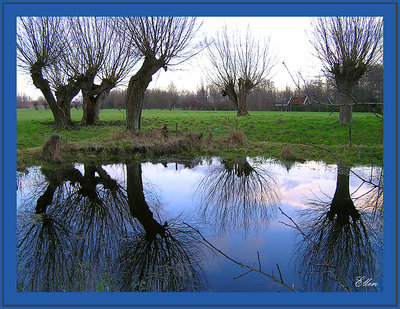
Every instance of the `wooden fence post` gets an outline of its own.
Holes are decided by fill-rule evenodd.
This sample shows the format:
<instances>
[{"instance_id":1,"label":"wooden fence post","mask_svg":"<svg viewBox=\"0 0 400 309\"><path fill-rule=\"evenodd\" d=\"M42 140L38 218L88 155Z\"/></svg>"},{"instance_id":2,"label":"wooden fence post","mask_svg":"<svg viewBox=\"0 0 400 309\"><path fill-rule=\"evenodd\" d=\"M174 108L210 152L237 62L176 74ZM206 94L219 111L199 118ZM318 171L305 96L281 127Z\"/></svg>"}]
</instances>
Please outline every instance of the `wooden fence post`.
<instances>
[{"instance_id":1,"label":"wooden fence post","mask_svg":"<svg viewBox=\"0 0 400 309\"><path fill-rule=\"evenodd\" d=\"M348 129L348 136L349 142L349 146L350 148L352 143L351 138L351 127L349 124Z\"/></svg>"}]
</instances>

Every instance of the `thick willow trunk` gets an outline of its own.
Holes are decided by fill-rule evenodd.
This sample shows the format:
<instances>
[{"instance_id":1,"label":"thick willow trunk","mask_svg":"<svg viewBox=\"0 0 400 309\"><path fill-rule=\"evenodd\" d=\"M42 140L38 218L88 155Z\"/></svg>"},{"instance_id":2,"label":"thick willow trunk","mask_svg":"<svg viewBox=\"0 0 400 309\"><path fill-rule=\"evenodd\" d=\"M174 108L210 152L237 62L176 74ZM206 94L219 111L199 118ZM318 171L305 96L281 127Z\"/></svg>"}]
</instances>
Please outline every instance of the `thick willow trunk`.
<instances>
[{"instance_id":1,"label":"thick willow trunk","mask_svg":"<svg viewBox=\"0 0 400 309\"><path fill-rule=\"evenodd\" d=\"M140 133L141 127L141 117L143 106L144 99L144 95L148 85L151 81L151 76L145 80L138 80L133 77L131 78L127 92L126 116L127 122L127 130L136 134Z\"/></svg>"},{"instance_id":2,"label":"thick willow trunk","mask_svg":"<svg viewBox=\"0 0 400 309\"><path fill-rule=\"evenodd\" d=\"M58 106L60 106L62 110L64 116L66 120L68 125L72 124L71 116L70 112L72 99L79 93L80 89L77 84L77 83L72 81L72 82L66 85L61 86L56 90L55 94Z\"/></svg>"},{"instance_id":3,"label":"thick willow trunk","mask_svg":"<svg viewBox=\"0 0 400 309\"><path fill-rule=\"evenodd\" d=\"M57 102L51 90L48 80L45 79L42 74L42 67L38 64L34 64L31 69L30 72L33 83L42 93L48 104L52 112L57 130L66 129L69 125L71 120L69 110L69 103L71 102L66 102L62 100L61 102Z\"/></svg>"},{"instance_id":4,"label":"thick willow trunk","mask_svg":"<svg viewBox=\"0 0 400 309\"><path fill-rule=\"evenodd\" d=\"M343 105L340 106L339 111L339 123L348 124L353 122L353 108L351 98L347 96L343 96L342 103Z\"/></svg>"},{"instance_id":5,"label":"thick willow trunk","mask_svg":"<svg viewBox=\"0 0 400 309\"><path fill-rule=\"evenodd\" d=\"M222 96L228 96L229 100L235 105L235 108L238 108L238 99L233 82L229 84L225 85L225 87L222 91Z\"/></svg>"},{"instance_id":6,"label":"thick willow trunk","mask_svg":"<svg viewBox=\"0 0 400 309\"><path fill-rule=\"evenodd\" d=\"M249 115L248 111L247 110L247 102L246 102L248 94L249 93L251 88L250 84L252 84L248 81L243 80L245 79L240 78L238 84L238 109L237 116L245 116Z\"/></svg>"},{"instance_id":7,"label":"thick willow trunk","mask_svg":"<svg viewBox=\"0 0 400 309\"><path fill-rule=\"evenodd\" d=\"M94 82L94 76L87 75L81 78L80 83L82 91L83 103L83 116L80 124L87 125L97 125L100 121L100 110L101 98L105 96L109 93L111 89L115 87L115 81L112 79L103 79L100 85L96 85Z\"/></svg>"},{"instance_id":8,"label":"thick willow trunk","mask_svg":"<svg viewBox=\"0 0 400 309\"><path fill-rule=\"evenodd\" d=\"M349 218L352 217L353 223L361 217L353 202L351 198L349 186L349 179L350 169L340 164L338 164L337 182L336 187L335 193L333 198L328 216L331 220L335 218L340 223L344 225L349 223Z\"/></svg>"},{"instance_id":9,"label":"thick willow trunk","mask_svg":"<svg viewBox=\"0 0 400 309\"><path fill-rule=\"evenodd\" d=\"M239 93L238 100L238 109L237 116L245 116L249 115L247 108L247 104L246 100L247 98L247 94L242 93L244 94Z\"/></svg>"},{"instance_id":10,"label":"thick willow trunk","mask_svg":"<svg viewBox=\"0 0 400 309\"><path fill-rule=\"evenodd\" d=\"M43 214L47 211L47 207L51 205L53 201L54 194L59 184L57 183L50 182L47 187L44 193L38 198L35 209L35 213L38 214Z\"/></svg>"},{"instance_id":11,"label":"thick willow trunk","mask_svg":"<svg viewBox=\"0 0 400 309\"><path fill-rule=\"evenodd\" d=\"M339 112L339 123L342 124L348 124L352 123L352 111L353 101L351 97L351 96L353 92L353 82L351 83L347 82L343 82L343 84L339 84L339 88L341 92L341 98Z\"/></svg>"},{"instance_id":12,"label":"thick willow trunk","mask_svg":"<svg viewBox=\"0 0 400 309\"><path fill-rule=\"evenodd\" d=\"M61 109L57 106L52 107L51 105L50 107L51 111L52 111L55 123L56 129L58 131L68 128L71 123L71 121L70 116L66 115L65 114L62 109Z\"/></svg>"},{"instance_id":13,"label":"thick willow trunk","mask_svg":"<svg viewBox=\"0 0 400 309\"><path fill-rule=\"evenodd\" d=\"M87 96L83 96L83 114L81 122L82 125L95 125L99 123L100 121L100 105L97 99L92 96L91 96L85 95Z\"/></svg>"},{"instance_id":14,"label":"thick willow trunk","mask_svg":"<svg viewBox=\"0 0 400 309\"><path fill-rule=\"evenodd\" d=\"M241 78L239 78L239 85L238 90L236 93L235 86L233 83L226 84L224 89L222 91L222 95L224 96L228 96L229 100L234 104L237 109L237 116L244 116L249 115L247 108L247 97L249 93L251 90L251 86L247 81L247 83Z\"/></svg>"},{"instance_id":15,"label":"thick willow trunk","mask_svg":"<svg viewBox=\"0 0 400 309\"><path fill-rule=\"evenodd\" d=\"M127 121L127 130L137 134L140 132L141 126L141 116L143 107L144 97L145 92L148 86L152 80L152 75L156 73L160 68L164 66L164 63L162 59L157 59L153 57L146 57L141 67L137 73L130 79L127 91L126 113Z\"/></svg>"},{"instance_id":16,"label":"thick willow trunk","mask_svg":"<svg viewBox=\"0 0 400 309\"><path fill-rule=\"evenodd\" d=\"M128 201L130 209L131 214L136 218L137 218L145 230L147 239L154 239L157 234L164 235L165 227L160 224L154 219L153 214L148 205L145 199L143 188L142 178L141 163L134 163L127 166L127 189Z\"/></svg>"}]
</instances>

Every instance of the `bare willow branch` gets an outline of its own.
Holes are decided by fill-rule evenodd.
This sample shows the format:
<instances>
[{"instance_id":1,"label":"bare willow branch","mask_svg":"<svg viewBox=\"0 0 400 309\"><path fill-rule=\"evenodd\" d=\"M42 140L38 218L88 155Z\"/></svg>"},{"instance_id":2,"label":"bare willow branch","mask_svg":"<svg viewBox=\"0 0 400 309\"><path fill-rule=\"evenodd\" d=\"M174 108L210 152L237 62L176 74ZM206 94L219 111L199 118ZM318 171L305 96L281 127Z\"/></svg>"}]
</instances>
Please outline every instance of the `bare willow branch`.
<instances>
[{"instance_id":1,"label":"bare willow branch","mask_svg":"<svg viewBox=\"0 0 400 309\"><path fill-rule=\"evenodd\" d=\"M281 214L285 216L293 225L284 224L295 229L301 234L306 241L310 243L312 251L313 250L314 251L318 250L318 244L316 244L314 240L307 235L291 217L289 216L279 207ZM341 275L332 271L330 265L325 259L325 257L322 257L322 261L325 268L326 267L328 273L332 276L334 281L338 283L345 291L349 292L351 291L349 287Z\"/></svg>"},{"instance_id":2,"label":"bare willow branch","mask_svg":"<svg viewBox=\"0 0 400 309\"><path fill-rule=\"evenodd\" d=\"M162 68L166 71L168 67L178 65L196 55L199 50L194 38L201 25L196 22L196 18L188 17L124 17L120 19L120 31L126 32L130 39L130 43L126 45L126 49L136 49L139 53L142 63L135 75L130 78L127 93L127 130L138 134L141 128L141 115L143 107L144 94L148 86L152 80L152 76Z\"/></svg>"},{"instance_id":3,"label":"bare willow branch","mask_svg":"<svg viewBox=\"0 0 400 309\"><path fill-rule=\"evenodd\" d=\"M24 72L29 73L33 83L42 93L48 104L53 114L57 130L68 127L71 123L70 108L70 104L73 98L78 94L79 90L74 74L66 67L62 57L65 47L69 45L69 41L68 26L65 18L59 17L19 17L17 20L17 55L18 63Z\"/></svg>"},{"instance_id":4,"label":"bare willow branch","mask_svg":"<svg viewBox=\"0 0 400 309\"><path fill-rule=\"evenodd\" d=\"M382 18L376 17L319 17L313 24L313 29L311 43L314 48L316 55L320 60L327 75L333 78L341 96L341 102L339 120L340 123L348 123L352 122L352 108L354 101L354 88L366 72L373 66L378 63L382 63L383 49L383 23Z\"/></svg>"},{"instance_id":5,"label":"bare willow branch","mask_svg":"<svg viewBox=\"0 0 400 309\"><path fill-rule=\"evenodd\" d=\"M270 274L266 273L261 270L247 265L235 260L216 247L205 238L198 229L196 229L188 224L184 222L182 223L186 225L192 229L199 235L202 240L214 250L232 262L240 266L261 274L265 276L282 285L288 289L293 292L297 292L297 290L296 290L281 280L277 278Z\"/></svg>"},{"instance_id":6,"label":"bare willow branch","mask_svg":"<svg viewBox=\"0 0 400 309\"><path fill-rule=\"evenodd\" d=\"M221 232L225 231L226 227L239 228L246 232L252 227L252 223L257 222L256 229L261 224L269 224L271 218L276 213L276 207L280 198L278 186L271 172L254 163L251 164L245 159L234 161L223 161L222 164L213 168L201 179L196 188L194 196L199 202L201 215L206 220L213 223Z\"/></svg>"},{"instance_id":7,"label":"bare willow branch","mask_svg":"<svg viewBox=\"0 0 400 309\"><path fill-rule=\"evenodd\" d=\"M205 47L210 65L204 71L209 81L218 88L223 96L228 96L229 100L235 105L238 110L238 116L248 115L246 101L247 96L253 89L267 85L272 70L275 65L275 60L270 48L270 39L268 37L263 40L258 40L252 36L252 31L248 26L245 33L241 33L237 30L232 32L225 26L221 32L217 32L212 39L204 42Z\"/></svg>"}]
</instances>

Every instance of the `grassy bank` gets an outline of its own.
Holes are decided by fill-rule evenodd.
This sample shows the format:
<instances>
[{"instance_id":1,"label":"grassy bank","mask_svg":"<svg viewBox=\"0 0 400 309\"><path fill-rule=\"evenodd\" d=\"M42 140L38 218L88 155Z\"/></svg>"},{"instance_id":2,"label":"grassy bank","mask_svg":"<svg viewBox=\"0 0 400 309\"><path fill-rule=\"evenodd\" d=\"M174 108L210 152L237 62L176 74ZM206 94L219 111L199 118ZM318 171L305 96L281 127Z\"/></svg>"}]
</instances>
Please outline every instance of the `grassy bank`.
<instances>
[{"instance_id":1,"label":"grassy bank","mask_svg":"<svg viewBox=\"0 0 400 309\"><path fill-rule=\"evenodd\" d=\"M125 160L133 157L176 156L184 157L218 155L226 157L249 156L260 156L291 160L323 160L327 162L335 162L334 157L329 152L304 144L312 144L325 148L350 164L379 164L382 158L382 122L373 115L365 113L353 113L352 136L352 146L348 148L348 126L338 125L338 113L278 112L252 112L250 117L236 117L236 112L144 110L142 117L143 136L138 137L125 133L125 112L116 110L103 110L100 115L101 121L100 125L93 127L82 127L78 125L73 129L57 133L63 138L64 160L95 160L100 157L104 160ZM41 146L50 135L56 133L50 111L17 110L17 135L18 165L21 166L40 159ZM72 119L78 123L82 115L82 111L72 110ZM166 140L159 130L165 123L170 131ZM200 134L196 139L190 134Z\"/></svg>"}]
</instances>

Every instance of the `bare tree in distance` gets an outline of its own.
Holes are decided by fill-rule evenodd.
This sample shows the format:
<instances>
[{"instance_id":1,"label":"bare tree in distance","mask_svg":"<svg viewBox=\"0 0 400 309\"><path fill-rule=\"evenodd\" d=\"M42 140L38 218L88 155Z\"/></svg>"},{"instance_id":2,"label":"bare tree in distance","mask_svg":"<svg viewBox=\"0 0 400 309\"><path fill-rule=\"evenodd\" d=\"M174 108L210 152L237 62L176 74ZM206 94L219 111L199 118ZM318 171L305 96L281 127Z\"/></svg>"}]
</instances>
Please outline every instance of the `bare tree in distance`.
<instances>
[{"instance_id":1,"label":"bare tree in distance","mask_svg":"<svg viewBox=\"0 0 400 309\"><path fill-rule=\"evenodd\" d=\"M326 74L334 79L337 88L341 96L339 122L347 124L352 122L352 108L356 101L354 98L354 88L367 71L376 64L382 62L383 36L383 23L382 18L376 17L322 17L317 19L313 25L313 29L311 43L315 49L316 55L321 61Z\"/></svg>"},{"instance_id":2,"label":"bare tree in distance","mask_svg":"<svg viewBox=\"0 0 400 309\"><path fill-rule=\"evenodd\" d=\"M24 93L17 93L17 108L26 108L28 107L28 103L32 101L32 98L26 94Z\"/></svg>"},{"instance_id":3,"label":"bare tree in distance","mask_svg":"<svg viewBox=\"0 0 400 309\"><path fill-rule=\"evenodd\" d=\"M55 17L19 17L17 20L17 54L18 64L20 68L31 76L33 84L41 91L49 106L52 112L57 130L65 128L69 126L71 122L70 111L70 101L79 93L79 88L76 81L70 73L62 64L62 51L68 43L66 30L66 22L65 18Z\"/></svg>"},{"instance_id":4,"label":"bare tree in distance","mask_svg":"<svg viewBox=\"0 0 400 309\"><path fill-rule=\"evenodd\" d=\"M107 17L69 17L71 30L70 33L71 42L67 47L63 54L70 70L72 70L77 77L82 94L83 102L83 116L80 124L92 125L99 123L100 103L100 99L105 96L124 79L136 63L138 59L135 49L127 49L125 45L129 45L128 36L123 32L117 32L117 26L115 18Z\"/></svg>"},{"instance_id":5,"label":"bare tree in distance","mask_svg":"<svg viewBox=\"0 0 400 309\"><path fill-rule=\"evenodd\" d=\"M46 100L43 96L39 96L37 100L38 104L43 107L43 108L47 110L49 107L49 106Z\"/></svg>"},{"instance_id":6,"label":"bare tree in distance","mask_svg":"<svg viewBox=\"0 0 400 309\"><path fill-rule=\"evenodd\" d=\"M137 49L140 54L142 61L141 66L136 73L130 78L127 91L127 102L126 106L127 120L127 130L138 134L141 128L141 115L143 107L144 94L155 73L162 68L166 71L168 67L180 64L192 57L199 51L194 42L195 36L201 24L196 24L196 18L188 17L126 17L121 20L120 30L127 33L131 37L132 43L127 48Z\"/></svg>"},{"instance_id":7,"label":"bare tree in distance","mask_svg":"<svg viewBox=\"0 0 400 309\"><path fill-rule=\"evenodd\" d=\"M210 69L205 72L210 82L219 88L223 96L228 96L229 100L235 105L238 111L236 116L243 116L248 115L246 100L249 93L257 87L265 85L268 81L271 71L275 64L274 57L270 50L270 39L258 40L252 36L251 30L248 26L246 32L243 36L239 31L229 33L228 27L224 27L222 31L217 33L214 37L211 42L206 42L206 46L210 63Z\"/></svg>"},{"instance_id":8,"label":"bare tree in distance","mask_svg":"<svg viewBox=\"0 0 400 309\"><path fill-rule=\"evenodd\" d=\"M167 98L168 104L168 108L171 110L175 109L179 99L179 96L178 91L174 83L171 81L168 86L167 89L167 94L168 92Z\"/></svg>"}]
</instances>

